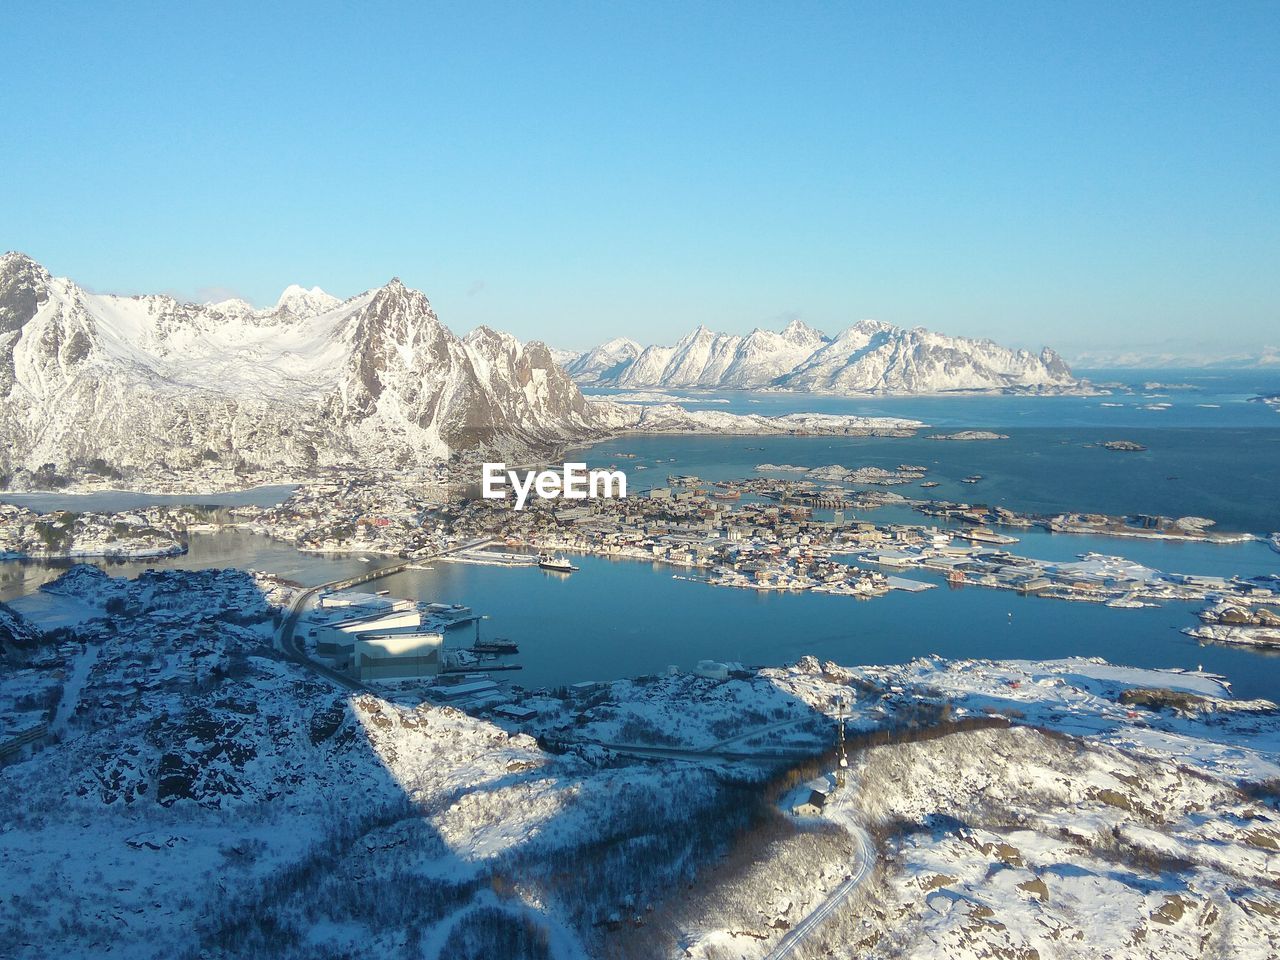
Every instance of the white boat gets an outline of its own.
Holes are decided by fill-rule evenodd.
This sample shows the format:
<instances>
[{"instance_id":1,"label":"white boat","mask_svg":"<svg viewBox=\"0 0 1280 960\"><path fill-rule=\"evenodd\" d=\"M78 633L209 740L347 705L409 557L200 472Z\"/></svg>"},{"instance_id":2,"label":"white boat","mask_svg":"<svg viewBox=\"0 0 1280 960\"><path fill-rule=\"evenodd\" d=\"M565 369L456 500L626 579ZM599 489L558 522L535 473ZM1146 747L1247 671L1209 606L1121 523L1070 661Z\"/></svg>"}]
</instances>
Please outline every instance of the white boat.
<instances>
[{"instance_id":1,"label":"white boat","mask_svg":"<svg viewBox=\"0 0 1280 960\"><path fill-rule=\"evenodd\" d=\"M950 534L957 538L967 540L971 542L1004 545L1018 543L1018 538L1001 534L984 527L976 527L954 531Z\"/></svg>"},{"instance_id":2,"label":"white boat","mask_svg":"<svg viewBox=\"0 0 1280 960\"><path fill-rule=\"evenodd\" d=\"M1127 595L1106 601L1105 606L1112 608L1143 608L1158 605L1144 602L1137 598L1130 595Z\"/></svg>"},{"instance_id":3,"label":"white boat","mask_svg":"<svg viewBox=\"0 0 1280 960\"><path fill-rule=\"evenodd\" d=\"M571 573L579 570L580 568L570 563L567 559L562 556L541 555L539 558L538 564L540 568L556 572Z\"/></svg>"}]
</instances>

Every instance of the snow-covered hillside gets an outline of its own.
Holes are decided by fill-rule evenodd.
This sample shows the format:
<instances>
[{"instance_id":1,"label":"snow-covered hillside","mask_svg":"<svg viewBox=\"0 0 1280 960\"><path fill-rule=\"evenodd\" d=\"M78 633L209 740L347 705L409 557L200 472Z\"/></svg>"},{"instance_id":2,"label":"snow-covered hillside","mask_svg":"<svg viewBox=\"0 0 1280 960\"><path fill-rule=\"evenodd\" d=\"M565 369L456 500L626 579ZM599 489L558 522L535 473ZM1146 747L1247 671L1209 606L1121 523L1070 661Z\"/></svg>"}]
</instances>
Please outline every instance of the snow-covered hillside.
<instances>
[{"instance_id":1,"label":"snow-covered hillside","mask_svg":"<svg viewBox=\"0 0 1280 960\"><path fill-rule=\"evenodd\" d=\"M593 379L587 372L570 368L570 372L579 382L624 387L719 387L748 389L765 385L788 372L828 341L824 335L795 319L781 333L758 329L745 336L716 333L701 325L672 347L652 346L645 348L628 364L597 372Z\"/></svg>"},{"instance_id":2,"label":"snow-covered hillside","mask_svg":"<svg viewBox=\"0 0 1280 960\"><path fill-rule=\"evenodd\" d=\"M758 329L746 336L715 333L701 326L672 346L649 346L628 362L617 350L610 353L615 365L585 364L582 358L567 367L571 375L583 385L634 388L694 388L747 389L770 388L845 394L910 394L967 391L1075 392L1085 388L1059 356L1047 347L1038 354L1004 347L991 341L948 336L921 329L905 330L880 321L861 320L832 339L796 320L779 333ZM584 358L606 349L606 344Z\"/></svg>"},{"instance_id":3,"label":"snow-covered hillside","mask_svg":"<svg viewBox=\"0 0 1280 960\"><path fill-rule=\"evenodd\" d=\"M290 286L273 307L257 310L239 299L197 306L160 295L126 297L90 293L19 253L0 256L0 469L35 468L49 462L61 467L98 458L123 469L144 465L186 469L202 462L234 461L303 467L339 462L385 465L420 462L477 447L513 450L590 435L597 427L578 389L540 343L521 344L512 337L482 327L462 340L440 322L425 295L395 280L342 302L320 290Z\"/></svg>"},{"instance_id":4,"label":"snow-covered hillside","mask_svg":"<svg viewBox=\"0 0 1280 960\"><path fill-rule=\"evenodd\" d=\"M275 624L297 588L264 573L159 570L128 581L79 565L40 592L77 613L66 630L46 636L0 605L0 637L22 635L0 652L0 731L38 735L0 759L0 955L7 957L353 957L694 957L703 960L759 960L768 956L895 957L1274 957L1280 938L1280 835L1275 824L1280 727L1274 703L1232 701L1213 675L1118 667L1099 660L953 661L931 658L894 666L844 667L806 657L792 667L734 671L727 679L672 674L512 695L530 716L518 726L473 700L468 712L422 701L447 689L427 682L380 691L347 689L274 646ZM798 808L815 776L831 785L837 712L849 728L849 779L816 810Z\"/></svg>"},{"instance_id":5,"label":"snow-covered hillside","mask_svg":"<svg viewBox=\"0 0 1280 960\"><path fill-rule=\"evenodd\" d=\"M613 378L641 353L642 347L632 339L620 337L610 340L584 353L575 355L564 367L574 379L581 383L592 383Z\"/></svg>"}]
</instances>

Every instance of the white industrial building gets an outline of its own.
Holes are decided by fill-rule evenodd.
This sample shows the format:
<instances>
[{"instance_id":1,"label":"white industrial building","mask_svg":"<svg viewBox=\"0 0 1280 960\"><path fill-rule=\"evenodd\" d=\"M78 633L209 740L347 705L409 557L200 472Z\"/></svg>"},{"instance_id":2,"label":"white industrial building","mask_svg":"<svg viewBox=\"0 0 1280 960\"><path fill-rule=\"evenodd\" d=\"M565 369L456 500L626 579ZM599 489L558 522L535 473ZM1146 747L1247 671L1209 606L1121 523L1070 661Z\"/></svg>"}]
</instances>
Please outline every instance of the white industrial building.
<instances>
[{"instance_id":1,"label":"white industrial building","mask_svg":"<svg viewBox=\"0 0 1280 960\"><path fill-rule=\"evenodd\" d=\"M434 676L440 672L440 654L443 638L442 633L417 631L385 634L361 634L356 637L351 662L351 672L363 681L383 679Z\"/></svg>"},{"instance_id":2,"label":"white industrial building","mask_svg":"<svg viewBox=\"0 0 1280 960\"><path fill-rule=\"evenodd\" d=\"M408 609L359 613L360 608L316 616L309 620L309 632L314 641L317 655L332 660L339 668L351 664L357 637L361 634L383 634L393 631L411 631L422 627L422 615L411 603Z\"/></svg>"},{"instance_id":3,"label":"white industrial building","mask_svg":"<svg viewBox=\"0 0 1280 960\"><path fill-rule=\"evenodd\" d=\"M344 609L357 608L368 611L404 608L413 605L413 601L397 599L382 593L339 592L322 594L317 605L323 609Z\"/></svg>"},{"instance_id":4,"label":"white industrial building","mask_svg":"<svg viewBox=\"0 0 1280 960\"><path fill-rule=\"evenodd\" d=\"M317 656L363 681L434 676L442 672L443 628L472 619L470 608L460 604L428 603L391 597L383 593L340 592L324 594L302 622L302 627Z\"/></svg>"}]
</instances>

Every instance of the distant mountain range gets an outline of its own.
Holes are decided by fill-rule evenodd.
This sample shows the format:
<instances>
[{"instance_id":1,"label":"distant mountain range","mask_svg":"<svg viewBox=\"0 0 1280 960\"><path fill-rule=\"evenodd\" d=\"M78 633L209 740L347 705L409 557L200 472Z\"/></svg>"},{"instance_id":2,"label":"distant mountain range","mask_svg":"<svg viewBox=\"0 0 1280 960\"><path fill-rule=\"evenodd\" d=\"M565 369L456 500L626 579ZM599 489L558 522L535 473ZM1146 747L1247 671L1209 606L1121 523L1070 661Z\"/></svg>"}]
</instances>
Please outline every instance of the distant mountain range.
<instances>
[{"instance_id":1,"label":"distant mountain range","mask_svg":"<svg viewBox=\"0 0 1280 960\"><path fill-rule=\"evenodd\" d=\"M620 337L576 356L483 327L459 338L440 322L426 296L396 280L343 301L317 288L288 287L273 306L259 309L237 299L198 305L161 295L123 296L91 293L18 252L0 255L0 474L39 470L44 465L181 475L203 465L250 473L261 467L290 470L340 464L394 467L420 465L470 451L511 458L624 429L770 432L798 425L686 411L674 406L643 408L587 400L577 384L633 388L777 389L854 394L907 394L958 391L1076 392L1084 387L1054 352L1014 351L995 344L863 321L832 338L795 320L781 331L758 330L741 337L699 328L671 347L648 346ZM811 423L806 430L899 429L903 424L861 422Z\"/></svg>"},{"instance_id":2,"label":"distant mountain range","mask_svg":"<svg viewBox=\"0 0 1280 960\"><path fill-rule=\"evenodd\" d=\"M589 404L542 343L527 343L483 326L460 339L439 321L426 296L396 280L343 301L320 290L289 286L274 306L259 310L238 299L196 306L163 295L123 296L91 294L68 279L57 278L24 254L0 256L0 470L101 461L118 468L189 468L203 461L299 466L336 463L394 466L439 459L468 448L517 451L591 435L602 428L603 405Z\"/></svg>"},{"instance_id":3,"label":"distant mountain range","mask_svg":"<svg viewBox=\"0 0 1280 960\"><path fill-rule=\"evenodd\" d=\"M624 338L612 340L567 362L564 369L581 385L627 388L773 389L853 395L870 394L924 394L964 391L1072 393L1089 389L1053 350L1046 348L1038 353L1007 348L988 340L948 336L921 329L904 329L883 322L864 319L831 338L795 319L781 332L757 329L746 335L716 333L701 325L673 346L641 346Z\"/></svg>"},{"instance_id":4,"label":"distant mountain range","mask_svg":"<svg viewBox=\"0 0 1280 960\"><path fill-rule=\"evenodd\" d=\"M1265 346L1255 351L1226 354L1215 352L1215 347L1205 346L1199 349L1185 347L1163 350L1091 351L1078 353L1073 362L1083 369L1190 369L1221 370L1280 369L1280 346Z\"/></svg>"}]
</instances>

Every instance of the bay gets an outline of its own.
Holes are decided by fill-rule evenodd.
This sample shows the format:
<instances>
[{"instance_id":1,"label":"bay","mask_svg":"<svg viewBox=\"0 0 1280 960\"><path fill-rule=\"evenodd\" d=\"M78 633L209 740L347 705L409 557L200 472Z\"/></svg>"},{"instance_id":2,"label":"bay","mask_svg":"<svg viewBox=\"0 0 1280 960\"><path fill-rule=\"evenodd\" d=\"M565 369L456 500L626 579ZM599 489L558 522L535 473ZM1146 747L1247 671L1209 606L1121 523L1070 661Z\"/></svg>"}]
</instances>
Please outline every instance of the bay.
<instances>
[{"instance_id":1,"label":"bay","mask_svg":"<svg viewBox=\"0 0 1280 960\"><path fill-rule=\"evenodd\" d=\"M924 594L895 593L869 601L807 593L783 594L714 587L677 578L683 571L644 562L579 557L580 571L567 577L531 568L504 568L437 562L428 570L407 570L377 584L394 595L467 604L488 617L483 632L516 640L523 671L503 676L533 688L689 668L702 658L782 665L808 653L846 663L900 662L914 657L1039 658L1085 655L1138 666L1203 668L1227 675L1239 695L1280 699L1280 658L1249 649L1199 644L1178 631L1195 623L1196 606L1178 603L1134 610L1042 599L974 587L951 588L927 572L907 574L940 584ZM695 474L709 480L753 476L760 463L896 467L903 463L924 465L938 488L891 487L906 496L943 498L1041 513L1076 511L1206 516L1224 529L1263 534L1280 529L1280 415L1246 398L1276 385L1280 375L1160 372L1141 379L1200 381L1200 391L1167 391L1168 409L1143 410L1153 399L1137 395L1102 398L951 397L863 399L761 394L699 395L706 408L774 414L799 410L916 417L934 425L915 438L624 436L570 454L595 466L615 464L628 472L633 493L667 483L667 474ZM1059 535L1036 529L1017 532L1013 552L1049 560L1069 560L1091 551L1123 556L1165 572L1257 576L1280 572L1280 555L1261 542L1231 545ZM148 568L234 567L267 570L310 585L369 569L358 557L313 555L238 529L192 535L186 556L103 565L112 574L132 576ZM288 486L245 492L256 499L101 493L80 499L59 493L0 497L41 509L130 509L154 503L266 503L288 496ZM59 574L67 564L0 562L0 600L24 596ZM999 430L1008 440L965 442L929 440L927 434L968 428ZM852 515L877 522L939 523L899 505ZM1148 448L1135 454L1108 451L1102 441L1132 439ZM447 645L469 645L469 629L449 633ZM981 473L977 484L960 482Z\"/></svg>"}]
</instances>

